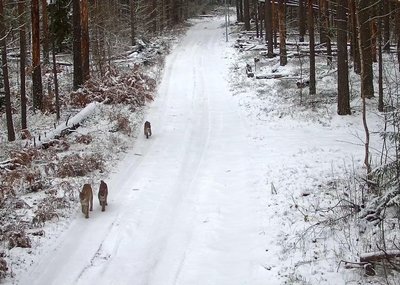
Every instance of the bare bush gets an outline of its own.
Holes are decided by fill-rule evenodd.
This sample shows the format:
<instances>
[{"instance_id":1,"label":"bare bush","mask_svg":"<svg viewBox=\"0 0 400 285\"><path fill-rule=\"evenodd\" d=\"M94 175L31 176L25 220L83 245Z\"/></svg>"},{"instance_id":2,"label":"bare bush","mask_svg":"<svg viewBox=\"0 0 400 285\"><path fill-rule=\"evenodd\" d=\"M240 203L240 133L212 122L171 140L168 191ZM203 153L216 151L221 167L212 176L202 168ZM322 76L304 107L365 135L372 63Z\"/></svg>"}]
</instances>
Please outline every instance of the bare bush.
<instances>
[{"instance_id":1,"label":"bare bush","mask_svg":"<svg viewBox=\"0 0 400 285\"><path fill-rule=\"evenodd\" d=\"M7 199L10 196L15 196L15 193L12 187L8 185L0 185L0 206L3 206L4 203L6 198Z\"/></svg>"},{"instance_id":2,"label":"bare bush","mask_svg":"<svg viewBox=\"0 0 400 285\"><path fill-rule=\"evenodd\" d=\"M74 200L76 192L74 187L72 186L70 182L66 181L63 181L59 186L59 187L64 193L64 197L68 197L70 200Z\"/></svg>"},{"instance_id":3,"label":"bare bush","mask_svg":"<svg viewBox=\"0 0 400 285\"><path fill-rule=\"evenodd\" d=\"M20 231L16 231L8 233L8 248L11 249L15 247L27 248L31 248L31 243L30 239L23 230L18 230Z\"/></svg>"},{"instance_id":4,"label":"bare bush","mask_svg":"<svg viewBox=\"0 0 400 285\"><path fill-rule=\"evenodd\" d=\"M93 139L92 136L88 135L81 135L75 138L77 139L75 141L79 143L85 144L87 145L91 143Z\"/></svg>"},{"instance_id":5,"label":"bare bush","mask_svg":"<svg viewBox=\"0 0 400 285\"><path fill-rule=\"evenodd\" d=\"M33 160L33 159L37 157L38 153L37 149L33 148L29 148L29 149L20 150L16 151L17 150L12 151L10 156L12 157L13 162L19 165L23 165L26 166L30 165Z\"/></svg>"},{"instance_id":6,"label":"bare bush","mask_svg":"<svg viewBox=\"0 0 400 285\"><path fill-rule=\"evenodd\" d=\"M122 133L126 135L130 135L132 132L132 130L130 126L130 122L129 119L121 114L118 114L116 122L116 131L122 132Z\"/></svg>"},{"instance_id":7,"label":"bare bush","mask_svg":"<svg viewBox=\"0 0 400 285\"><path fill-rule=\"evenodd\" d=\"M15 193L12 195L16 195L12 186L17 184L23 177L24 179L23 171L13 170L12 171L8 171L2 174L2 187L9 187L11 188L9 192L7 193Z\"/></svg>"},{"instance_id":8,"label":"bare bush","mask_svg":"<svg viewBox=\"0 0 400 285\"><path fill-rule=\"evenodd\" d=\"M102 156L99 154L88 154L82 155L76 154L72 154L72 155L64 157L61 162L57 171L57 175L62 178L69 177L79 177L84 176L92 171L97 170L104 171L104 162Z\"/></svg>"},{"instance_id":9,"label":"bare bush","mask_svg":"<svg viewBox=\"0 0 400 285\"><path fill-rule=\"evenodd\" d=\"M134 68L133 73L120 75L115 68L109 67L104 77L100 79L96 78L92 78L85 83L84 87L70 94L71 105L78 107L84 107L89 103L95 101L100 102L104 102L108 104L127 104L139 107L144 105L146 101L153 100L153 94L156 84L155 80L139 72L138 67Z\"/></svg>"},{"instance_id":10,"label":"bare bush","mask_svg":"<svg viewBox=\"0 0 400 285\"><path fill-rule=\"evenodd\" d=\"M7 160L0 163L0 168L10 170L14 170L22 166L29 166L35 157L37 157L38 151L33 148L29 148L31 149L15 150L10 151L10 158Z\"/></svg>"},{"instance_id":11,"label":"bare bush","mask_svg":"<svg viewBox=\"0 0 400 285\"><path fill-rule=\"evenodd\" d=\"M4 260L4 255L6 254L2 253L0 255L0 278L5 278L8 270L7 263L5 259Z\"/></svg>"},{"instance_id":12,"label":"bare bush","mask_svg":"<svg viewBox=\"0 0 400 285\"><path fill-rule=\"evenodd\" d=\"M43 189L43 184L41 174L39 170L37 169L31 169L29 170L28 170L24 173L25 179L28 182L29 186L27 190L30 192L38 192L38 191Z\"/></svg>"},{"instance_id":13,"label":"bare bush","mask_svg":"<svg viewBox=\"0 0 400 285\"><path fill-rule=\"evenodd\" d=\"M44 226L45 222L53 219L56 218L58 219L59 217L57 213L52 211L48 211L45 209L38 209L35 213L33 218L32 219L32 226L35 227L40 227Z\"/></svg>"},{"instance_id":14,"label":"bare bush","mask_svg":"<svg viewBox=\"0 0 400 285\"><path fill-rule=\"evenodd\" d=\"M66 151L68 150L70 146L68 142L64 140L56 139L46 142L42 144L42 148L48 150L53 150L57 152L61 152Z\"/></svg>"},{"instance_id":15,"label":"bare bush","mask_svg":"<svg viewBox=\"0 0 400 285\"><path fill-rule=\"evenodd\" d=\"M67 196L62 197L58 197L50 194L38 204L37 210L34 212L34 216L32 219L32 227L42 227L48 221L52 220L56 218L59 219L58 210L67 208L70 204L70 200L67 199ZM50 192L53 193L53 191Z\"/></svg>"},{"instance_id":16,"label":"bare bush","mask_svg":"<svg viewBox=\"0 0 400 285\"><path fill-rule=\"evenodd\" d=\"M20 135L21 139L25 140L25 139L29 140L32 139L32 136L28 129L23 129L20 131Z\"/></svg>"}]
</instances>

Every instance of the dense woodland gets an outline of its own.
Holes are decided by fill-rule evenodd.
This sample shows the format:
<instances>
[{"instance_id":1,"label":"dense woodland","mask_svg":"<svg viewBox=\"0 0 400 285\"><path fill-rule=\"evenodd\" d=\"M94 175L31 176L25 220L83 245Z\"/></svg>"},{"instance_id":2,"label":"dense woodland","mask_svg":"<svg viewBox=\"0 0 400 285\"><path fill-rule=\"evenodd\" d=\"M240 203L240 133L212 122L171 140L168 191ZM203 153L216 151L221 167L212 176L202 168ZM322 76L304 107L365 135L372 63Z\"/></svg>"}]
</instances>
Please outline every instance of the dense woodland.
<instances>
[{"instance_id":1,"label":"dense woodland","mask_svg":"<svg viewBox=\"0 0 400 285\"><path fill-rule=\"evenodd\" d=\"M365 148L364 165L366 171L357 191L362 197L357 201L345 196L339 202L340 207L348 207L352 210L334 219L342 220L347 215L356 215L360 221L366 221L366 228L379 228L374 245L370 245L370 254L360 257L360 263L346 263L349 267L364 266L368 275L376 275L375 270L368 267L372 264L383 264L384 272L388 268L399 271L400 242L396 234L399 224L399 207L400 189L398 156L399 150L398 87L400 64L400 2L388 0L273 0L244 0L236 2L237 19L244 23L243 28L266 44L264 55L268 58L279 57L280 66L284 66L295 57L306 57L309 64L306 68L309 76L306 82L299 82L301 88L307 86L309 97L318 95L316 73L316 57L322 58L337 72L337 91L336 98L338 115L354 115L351 103L355 93L362 97L361 118L365 133L363 143ZM371 163L370 136L367 120L368 116L367 105L371 107L371 102L378 102L372 104L384 118L381 131L382 149L377 163ZM351 73L359 76L360 90L351 90L349 78ZM332 219L324 225L331 226ZM321 223L312 226L320 227ZM290 41L286 40L290 34Z\"/></svg>"},{"instance_id":2,"label":"dense woodland","mask_svg":"<svg viewBox=\"0 0 400 285\"><path fill-rule=\"evenodd\" d=\"M400 2L396 0L259 0L216 1L196 0L52 0L0 0L0 39L2 64L0 108L7 121L7 138L9 142L28 137L30 127L27 118L28 112L56 113L58 119L66 103L58 93L58 68L65 63L57 60L58 54L70 54L73 59L73 80L70 87L72 92L99 78L105 77L113 60L125 49L131 48L140 51L145 43L177 27L194 15L206 14L208 4L229 5L235 9L238 22L243 22L244 31L254 31L256 37L263 40L268 58L279 57L281 66L288 64L287 33L297 34L297 45L307 44L308 52L296 56L307 56L309 60L309 79L306 84L310 95L317 93L315 56L325 56L327 65L334 65L337 70L337 114L342 115L351 115L352 111L349 81L349 71L358 74L361 82L359 91L363 104L362 114L365 128L365 161L366 173L363 179L365 190L360 203L352 203L352 211L361 213L361 217L384 231L389 231L385 225L388 209L394 209L398 219L393 225L394 231L399 229L400 168L398 162L399 153L398 84L399 78L385 78L383 71L385 63L393 55L397 60L396 65L400 72ZM384 113L386 120L382 133L382 139L386 147L382 151L381 165L371 165L366 107L368 100L378 97L377 111ZM364 258L358 265L363 266L367 264L383 262L392 269L399 270L400 240L388 234L388 238L381 241L375 254ZM9 62L17 62L19 66L18 73L10 72ZM43 73L51 73L51 81L44 82ZM2 164L2 172L18 167ZM20 125L16 125L13 120L17 113L20 118Z\"/></svg>"},{"instance_id":3,"label":"dense woodland","mask_svg":"<svg viewBox=\"0 0 400 285\"><path fill-rule=\"evenodd\" d=\"M284 67L293 56L293 47L289 59L288 46L307 47L301 52L294 55L298 57L307 56L309 78L306 82L309 97L318 94L316 78L316 57L325 58L327 64L337 71L337 115L353 115L351 103L355 93L362 97L361 117L365 133L363 140L365 149L364 164L366 172L360 184L360 200L356 201L344 196L338 205L343 203L353 210L334 219L342 220L348 214L357 216L362 221L366 221L366 228L380 228L374 245L370 245L369 254L360 256L360 263L346 263L348 267L364 266L367 275L376 275L374 265L382 265L386 276L388 268L399 271L400 244L395 232L398 232L400 187L398 157L399 145L398 100L398 72L400 68L400 2L387 0L352 0L348 1L338 0L283 0L273 1L269 0L257 1L236 1L237 18L244 23L244 30L255 32L255 37L264 40L266 47L266 58L279 57L280 65ZM376 108L384 117L381 134L382 146L379 163L371 163L370 134L367 121L368 116L367 105L372 105L370 100L377 101ZM349 73L359 75L360 90L350 90ZM391 70L392 74L384 73L385 68ZM292 42L286 40L290 33ZM325 225L329 228L330 220ZM297 36L293 43L293 35ZM316 223L316 227L322 226Z\"/></svg>"},{"instance_id":4,"label":"dense woodland","mask_svg":"<svg viewBox=\"0 0 400 285\"><path fill-rule=\"evenodd\" d=\"M0 1L2 60L3 64L2 73L2 93L4 97L3 102L7 116L8 141L15 141L15 132L11 114L10 88L9 79L14 74L10 74L7 65L11 51L20 58L20 105L22 119L20 129L27 129L26 117L27 107L44 112L49 108L45 98L42 74L44 68L54 68L54 87L57 115L60 111L57 93L56 61L55 57L58 53L67 52L73 54L73 86L75 90L82 86L93 74L101 76L105 74L105 66L115 54L114 49L116 45L137 45L137 40L149 40L153 37L161 34L182 22L203 6L201 1L184 1L180 0L152 1L78 1L60 0L54 1ZM27 76L32 82L31 90L27 90L32 98L28 98L25 84Z\"/></svg>"}]
</instances>

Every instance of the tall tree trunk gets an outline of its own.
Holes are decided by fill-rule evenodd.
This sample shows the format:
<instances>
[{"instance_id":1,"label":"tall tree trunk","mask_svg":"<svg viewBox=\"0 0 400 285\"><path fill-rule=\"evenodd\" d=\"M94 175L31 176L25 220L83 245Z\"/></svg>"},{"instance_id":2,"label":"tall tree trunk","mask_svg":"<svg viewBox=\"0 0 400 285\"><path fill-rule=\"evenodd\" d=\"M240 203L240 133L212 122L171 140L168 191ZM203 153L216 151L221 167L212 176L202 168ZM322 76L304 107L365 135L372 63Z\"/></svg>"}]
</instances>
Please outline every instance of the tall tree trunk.
<instances>
[{"instance_id":1,"label":"tall tree trunk","mask_svg":"<svg viewBox=\"0 0 400 285\"><path fill-rule=\"evenodd\" d=\"M178 24L180 20L179 15L179 6L177 1L179 0L172 0L172 8L171 6L172 12L171 10L172 14L172 24L174 25Z\"/></svg>"},{"instance_id":2,"label":"tall tree trunk","mask_svg":"<svg viewBox=\"0 0 400 285\"><path fill-rule=\"evenodd\" d=\"M306 25L305 18L306 20L305 13L304 4L304 0L299 0L298 16L299 28L299 42L304 42L304 38L306 31Z\"/></svg>"},{"instance_id":3,"label":"tall tree trunk","mask_svg":"<svg viewBox=\"0 0 400 285\"><path fill-rule=\"evenodd\" d=\"M260 36L259 22L258 5L258 0L253 0L253 8L255 21L256 31L256 35L258 39Z\"/></svg>"},{"instance_id":4,"label":"tall tree trunk","mask_svg":"<svg viewBox=\"0 0 400 285\"><path fill-rule=\"evenodd\" d=\"M136 6L136 0L130 0L130 22L131 40L131 44L133 47L136 43L136 10L135 12Z\"/></svg>"},{"instance_id":5,"label":"tall tree trunk","mask_svg":"<svg viewBox=\"0 0 400 285\"><path fill-rule=\"evenodd\" d=\"M8 137L8 141L15 141L15 133L14 129L12 116L11 99L11 94L10 89L8 69L7 58L7 44L6 39L5 22L4 11L3 0L0 0L0 42L2 65L2 69L4 85L5 99L6 111L7 131Z\"/></svg>"},{"instance_id":6,"label":"tall tree trunk","mask_svg":"<svg viewBox=\"0 0 400 285\"><path fill-rule=\"evenodd\" d=\"M158 32L157 31L157 19L158 13L157 4L157 0L152 0L151 12L150 16L151 20L151 31L154 33Z\"/></svg>"},{"instance_id":7,"label":"tall tree trunk","mask_svg":"<svg viewBox=\"0 0 400 285\"><path fill-rule=\"evenodd\" d=\"M278 15L278 11L276 6L275 0L271 0L271 5L272 15L272 24L273 36L274 48L276 48L278 47L278 43L277 41L279 25Z\"/></svg>"},{"instance_id":8,"label":"tall tree trunk","mask_svg":"<svg viewBox=\"0 0 400 285\"><path fill-rule=\"evenodd\" d=\"M83 85L83 77L82 62L81 39L81 19L80 4L80 0L72 0L73 8L73 64L74 68L73 73L73 88L76 90Z\"/></svg>"},{"instance_id":9,"label":"tall tree trunk","mask_svg":"<svg viewBox=\"0 0 400 285\"><path fill-rule=\"evenodd\" d=\"M263 20L265 20L265 11L264 4L262 4L258 2L258 11L260 26L260 37L262 40L263 36Z\"/></svg>"},{"instance_id":10,"label":"tall tree trunk","mask_svg":"<svg viewBox=\"0 0 400 285\"><path fill-rule=\"evenodd\" d=\"M166 7L165 2L166 2L165 0L161 0L160 15L160 30L164 29L161 27L165 27L167 25L166 14Z\"/></svg>"},{"instance_id":11,"label":"tall tree trunk","mask_svg":"<svg viewBox=\"0 0 400 285\"><path fill-rule=\"evenodd\" d=\"M60 120L60 110L59 93L58 82L57 71L56 56L55 39L53 34L52 41L52 56L53 66L54 84L55 101L56 109L56 116L57 120Z\"/></svg>"},{"instance_id":12,"label":"tall tree trunk","mask_svg":"<svg viewBox=\"0 0 400 285\"><path fill-rule=\"evenodd\" d=\"M244 20L243 5L243 1L245 0L237 0L239 3L239 17L238 21L241 22L245 21Z\"/></svg>"},{"instance_id":13,"label":"tall tree trunk","mask_svg":"<svg viewBox=\"0 0 400 285\"><path fill-rule=\"evenodd\" d=\"M358 0L357 15L358 13L358 25L360 33L359 36L360 56L361 62L361 96L366 98L370 98L374 97L373 74L372 64L371 41L370 18L370 14L371 0Z\"/></svg>"},{"instance_id":14,"label":"tall tree trunk","mask_svg":"<svg viewBox=\"0 0 400 285\"><path fill-rule=\"evenodd\" d=\"M49 43L49 30L48 17L47 4L47 0L41 0L42 14L42 39L43 55L43 59L45 64L49 63L49 48L50 50Z\"/></svg>"},{"instance_id":15,"label":"tall tree trunk","mask_svg":"<svg viewBox=\"0 0 400 285\"><path fill-rule=\"evenodd\" d=\"M171 26L172 18L173 18L172 15L172 5L171 0L166 0L166 6L165 10L167 22L167 26Z\"/></svg>"},{"instance_id":16,"label":"tall tree trunk","mask_svg":"<svg viewBox=\"0 0 400 285\"><path fill-rule=\"evenodd\" d=\"M286 5L285 0L279 0L279 10L278 8L279 16L279 26L280 54L280 65L284 67L287 63L287 59L286 40Z\"/></svg>"},{"instance_id":17,"label":"tall tree trunk","mask_svg":"<svg viewBox=\"0 0 400 285\"><path fill-rule=\"evenodd\" d=\"M97 67L97 71L99 72L101 77L103 77L105 73L104 63L106 59L105 44L105 35L103 27L104 27L104 18L102 14L102 9L100 5L96 2L93 8L93 22L97 23L94 27L93 32L92 50L93 60Z\"/></svg>"},{"instance_id":18,"label":"tall tree trunk","mask_svg":"<svg viewBox=\"0 0 400 285\"><path fill-rule=\"evenodd\" d=\"M372 60L373 62L377 62L377 38L378 30L377 25L374 19L372 19L370 20L371 38L371 54Z\"/></svg>"},{"instance_id":19,"label":"tall tree trunk","mask_svg":"<svg viewBox=\"0 0 400 285\"><path fill-rule=\"evenodd\" d=\"M347 41L347 0L338 0L337 5L337 45L338 53L337 57L338 73L338 99L337 103L338 103L337 113L340 115L351 115L350 100L349 90L348 69L348 64Z\"/></svg>"},{"instance_id":20,"label":"tall tree trunk","mask_svg":"<svg viewBox=\"0 0 400 285\"><path fill-rule=\"evenodd\" d=\"M319 0L319 10L318 8L319 15L320 35L320 43L322 44L326 44L327 40L328 27L327 26L327 0Z\"/></svg>"},{"instance_id":21,"label":"tall tree trunk","mask_svg":"<svg viewBox=\"0 0 400 285\"><path fill-rule=\"evenodd\" d=\"M360 74L361 72L360 49L359 42L359 34L357 21L356 8L356 1L358 0L350 0L349 3L349 8L351 24L351 54L353 59L354 65L354 71L356 74Z\"/></svg>"},{"instance_id":22,"label":"tall tree trunk","mask_svg":"<svg viewBox=\"0 0 400 285\"><path fill-rule=\"evenodd\" d=\"M366 99L373 97L372 67L372 58L370 41L371 33L370 29L369 16L370 0L358 0L357 10L357 14L358 26L360 32L359 39L360 52L361 68L361 86L362 108L362 120L365 132L365 141L364 145L365 149L364 158L364 164L367 170L367 179L368 181L371 172L371 168L369 155L369 151L370 135L368 126L367 122Z\"/></svg>"},{"instance_id":23,"label":"tall tree trunk","mask_svg":"<svg viewBox=\"0 0 400 285\"><path fill-rule=\"evenodd\" d=\"M385 5L384 1L381 1L378 6L378 38L378 95L378 111L382 112L384 111L383 92L383 65L382 48L383 44L382 42L383 38L382 33L383 22L385 21L385 17L384 13L385 9L384 7Z\"/></svg>"},{"instance_id":24,"label":"tall tree trunk","mask_svg":"<svg viewBox=\"0 0 400 285\"><path fill-rule=\"evenodd\" d=\"M390 25L389 0L382 0L383 2L383 28L384 32L383 37L383 50L386 52L390 52Z\"/></svg>"},{"instance_id":25,"label":"tall tree trunk","mask_svg":"<svg viewBox=\"0 0 400 285\"><path fill-rule=\"evenodd\" d=\"M89 43L90 45L89 36L89 17L88 4L88 0L81 0L81 16L82 22L81 20L82 36L81 48L82 50L82 72L83 80L85 81L89 79L90 77L90 71L89 58L90 60L89 51Z\"/></svg>"},{"instance_id":26,"label":"tall tree trunk","mask_svg":"<svg viewBox=\"0 0 400 285\"><path fill-rule=\"evenodd\" d=\"M271 0L265 0L265 26L266 40L268 49L267 54L268 52L268 58L272 58L274 56L273 49L274 49L273 44L273 36L272 21L273 23L272 13Z\"/></svg>"},{"instance_id":27,"label":"tall tree trunk","mask_svg":"<svg viewBox=\"0 0 400 285\"><path fill-rule=\"evenodd\" d=\"M330 22L330 15L329 10L330 12L329 1L327 0L320 0L321 6L320 10L321 16L321 24L323 33L323 36L321 36L321 43L323 43L326 45L327 53L327 63L329 66L332 62L332 55L331 38L331 34L330 29L331 31Z\"/></svg>"},{"instance_id":28,"label":"tall tree trunk","mask_svg":"<svg viewBox=\"0 0 400 285\"><path fill-rule=\"evenodd\" d=\"M316 71L315 62L315 44L314 27L314 23L313 0L308 0L308 26L309 34L310 58L309 56L310 64L310 74L309 91L310 95L315 95L316 93L316 79L315 75Z\"/></svg>"},{"instance_id":29,"label":"tall tree trunk","mask_svg":"<svg viewBox=\"0 0 400 285\"><path fill-rule=\"evenodd\" d=\"M21 129L27 129L27 108L26 87L26 49L27 51L26 42L26 26L25 9L25 5L24 1L18 1L18 6L19 28L20 54L20 79L21 113Z\"/></svg>"},{"instance_id":30,"label":"tall tree trunk","mask_svg":"<svg viewBox=\"0 0 400 285\"><path fill-rule=\"evenodd\" d=\"M238 3L242 1L240 0L235 0L236 8L236 14L237 20L239 23L241 19L240 18L240 3Z\"/></svg>"},{"instance_id":31,"label":"tall tree trunk","mask_svg":"<svg viewBox=\"0 0 400 285\"><path fill-rule=\"evenodd\" d=\"M245 29L246 31L250 31L250 13L249 0L244 0L244 19Z\"/></svg>"},{"instance_id":32,"label":"tall tree trunk","mask_svg":"<svg viewBox=\"0 0 400 285\"><path fill-rule=\"evenodd\" d=\"M398 60L399 70L400 72L400 3L398 2L396 2L395 7L396 15L395 19L396 23L396 27L397 45L397 56Z\"/></svg>"},{"instance_id":33,"label":"tall tree trunk","mask_svg":"<svg viewBox=\"0 0 400 285\"><path fill-rule=\"evenodd\" d=\"M40 53L40 35L39 12L39 0L32 0L31 5L32 32L32 77L33 105L34 109L38 109L42 111L44 110L43 101L43 91L41 70Z\"/></svg>"}]
</instances>

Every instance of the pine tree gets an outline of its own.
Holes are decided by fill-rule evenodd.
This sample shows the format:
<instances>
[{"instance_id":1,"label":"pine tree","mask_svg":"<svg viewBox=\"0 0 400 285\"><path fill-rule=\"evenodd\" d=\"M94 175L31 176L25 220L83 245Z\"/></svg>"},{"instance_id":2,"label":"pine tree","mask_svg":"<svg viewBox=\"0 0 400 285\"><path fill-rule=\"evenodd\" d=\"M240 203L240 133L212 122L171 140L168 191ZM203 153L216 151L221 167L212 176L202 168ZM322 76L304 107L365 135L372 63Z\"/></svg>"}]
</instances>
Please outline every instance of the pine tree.
<instances>
[{"instance_id":1,"label":"pine tree","mask_svg":"<svg viewBox=\"0 0 400 285\"><path fill-rule=\"evenodd\" d=\"M338 74L338 80L337 84L338 88L337 113L340 115L351 115L350 102L349 86L348 73L348 62L347 39L347 9L346 0L338 0L337 5L337 46L338 52L337 56Z\"/></svg>"},{"instance_id":2,"label":"pine tree","mask_svg":"<svg viewBox=\"0 0 400 285\"><path fill-rule=\"evenodd\" d=\"M4 11L3 0L0 0L0 42L1 54L2 74L4 86L5 103L6 107L6 115L7 127L8 141L15 141L15 133L14 129L12 116L11 99L11 94L10 89L8 69L7 58L7 47L5 27L5 22Z\"/></svg>"},{"instance_id":3,"label":"pine tree","mask_svg":"<svg viewBox=\"0 0 400 285\"><path fill-rule=\"evenodd\" d=\"M268 57L271 58L274 56L273 49L273 22L272 11L271 0L265 0L265 14L264 12L265 18L265 29L266 37L265 37L267 44L267 49Z\"/></svg>"},{"instance_id":4,"label":"pine tree","mask_svg":"<svg viewBox=\"0 0 400 285\"><path fill-rule=\"evenodd\" d=\"M82 54L82 72L83 80L85 81L89 79L90 77L89 56L89 19L88 4L88 0L81 0L81 17L82 21L81 22L82 32L81 36L82 36L81 44Z\"/></svg>"},{"instance_id":5,"label":"pine tree","mask_svg":"<svg viewBox=\"0 0 400 285\"><path fill-rule=\"evenodd\" d=\"M358 0L357 10L359 34L359 43L361 66L361 96L366 98L370 98L374 97L373 74L372 63L371 40L371 31L370 18L371 0Z\"/></svg>"},{"instance_id":6,"label":"pine tree","mask_svg":"<svg viewBox=\"0 0 400 285\"><path fill-rule=\"evenodd\" d=\"M27 108L26 87L26 55L27 51L26 42L26 19L24 18L25 12L25 5L24 1L18 1L18 6L19 28L20 50L20 83L21 105L21 129L27 129Z\"/></svg>"},{"instance_id":7,"label":"pine tree","mask_svg":"<svg viewBox=\"0 0 400 285\"><path fill-rule=\"evenodd\" d=\"M314 21L313 0L308 0L308 20L309 40L310 54L309 58L310 62L310 66L309 73L310 71L309 87L309 91L310 95L315 95L316 93L316 80L315 75L316 77L315 56L315 46L314 25Z\"/></svg>"},{"instance_id":8,"label":"pine tree","mask_svg":"<svg viewBox=\"0 0 400 285\"><path fill-rule=\"evenodd\" d=\"M73 87L75 90L82 86L83 82L82 58L82 51L81 44L82 46L81 35L81 13L80 0L73 0L72 5L73 3L73 64L74 68L73 73Z\"/></svg>"},{"instance_id":9,"label":"pine tree","mask_svg":"<svg viewBox=\"0 0 400 285\"><path fill-rule=\"evenodd\" d=\"M31 5L32 32L32 81L33 105L34 109L37 109L43 111L44 108L43 103L43 91L41 70L40 53L40 29L39 18L40 20L39 11L39 0L32 0Z\"/></svg>"}]
</instances>

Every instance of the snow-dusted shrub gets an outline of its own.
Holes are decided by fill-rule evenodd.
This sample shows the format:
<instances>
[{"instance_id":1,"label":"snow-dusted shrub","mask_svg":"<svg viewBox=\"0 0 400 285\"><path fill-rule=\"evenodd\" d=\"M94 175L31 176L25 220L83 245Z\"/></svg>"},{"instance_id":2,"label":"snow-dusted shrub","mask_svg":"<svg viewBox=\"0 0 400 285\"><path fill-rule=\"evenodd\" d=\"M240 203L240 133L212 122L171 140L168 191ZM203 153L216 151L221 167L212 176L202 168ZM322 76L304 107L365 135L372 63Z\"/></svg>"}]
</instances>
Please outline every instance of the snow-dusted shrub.
<instances>
[{"instance_id":1,"label":"snow-dusted shrub","mask_svg":"<svg viewBox=\"0 0 400 285\"><path fill-rule=\"evenodd\" d=\"M0 185L0 207L3 206L4 203L7 198L7 197L11 196L15 196L15 193L13 189L10 185Z\"/></svg>"},{"instance_id":2,"label":"snow-dusted shrub","mask_svg":"<svg viewBox=\"0 0 400 285\"><path fill-rule=\"evenodd\" d=\"M55 210L54 211L53 205L49 205L53 200L52 198L51 201L46 202L43 204L42 202L41 204L38 208L38 209L34 214L33 218L32 219L32 226L35 227L39 227L44 226L45 222L51 220L55 218L59 219L59 216Z\"/></svg>"},{"instance_id":3,"label":"snow-dusted shrub","mask_svg":"<svg viewBox=\"0 0 400 285\"><path fill-rule=\"evenodd\" d=\"M23 230L19 230L17 231L16 231L8 233L8 249L11 249L15 247L27 248L31 248L31 243L30 239Z\"/></svg>"},{"instance_id":4,"label":"snow-dusted shrub","mask_svg":"<svg viewBox=\"0 0 400 285\"><path fill-rule=\"evenodd\" d=\"M88 95L88 93L83 91L80 88L80 90L73 92L70 95L70 102L72 106L77 107L83 108L84 107L91 102L90 99L91 99Z\"/></svg>"},{"instance_id":5,"label":"snow-dusted shrub","mask_svg":"<svg viewBox=\"0 0 400 285\"><path fill-rule=\"evenodd\" d=\"M119 114L116 119L116 131L117 131L121 132L126 135L130 135L132 132L132 130L130 126L130 122L128 118L122 114Z\"/></svg>"},{"instance_id":6,"label":"snow-dusted shrub","mask_svg":"<svg viewBox=\"0 0 400 285\"><path fill-rule=\"evenodd\" d=\"M155 80L144 74L139 71L136 67L128 73L121 74L120 75L116 69L109 67L108 71L103 78L92 78L85 83L84 87L70 94L70 105L77 107L83 107L92 102L103 102L107 104L124 104L136 106L144 106L146 102L153 100L153 93L156 86Z\"/></svg>"},{"instance_id":7,"label":"snow-dusted shrub","mask_svg":"<svg viewBox=\"0 0 400 285\"><path fill-rule=\"evenodd\" d=\"M4 258L4 253L0 253L0 278L5 278L6 274L8 270L7 263L5 259Z\"/></svg>"},{"instance_id":8,"label":"snow-dusted shrub","mask_svg":"<svg viewBox=\"0 0 400 285\"><path fill-rule=\"evenodd\" d=\"M85 155L74 154L64 157L60 163L57 171L57 175L62 178L69 177L75 177L84 176L92 171L97 170L104 171L104 162L102 156L97 153L95 154L83 154Z\"/></svg>"},{"instance_id":9,"label":"snow-dusted shrub","mask_svg":"<svg viewBox=\"0 0 400 285\"><path fill-rule=\"evenodd\" d=\"M77 136L75 140L76 142L88 145L89 144L91 143L93 139L91 135L79 135L81 136Z\"/></svg>"},{"instance_id":10,"label":"snow-dusted shrub","mask_svg":"<svg viewBox=\"0 0 400 285\"><path fill-rule=\"evenodd\" d=\"M70 200L74 200L75 198L75 194L76 194L74 186L68 181L63 181L62 183L58 185L59 189L61 189L63 192L64 197L68 197Z\"/></svg>"},{"instance_id":11,"label":"snow-dusted shrub","mask_svg":"<svg viewBox=\"0 0 400 285\"><path fill-rule=\"evenodd\" d=\"M13 170L22 166L29 166L33 160L37 157L38 153L37 149L31 148L27 148L29 149L24 149L16 150L14 149L10 151L9 155L9 159L1 163L1 168L9 170Z\"/></svg>"},{"instance_id":12,"label":"snow-dusted shrub","mask_svg":"<svg viewBox=\"0 0 400 285\"><path fill-rule=\"evenodd\" d=\"M46 142L42 144L42 148L48 150L53 150L57 152L61 152L66 151L70 148L70 144L66 141L63 139L53 139L52 141Z\"/></svg>"}]
</instances>

